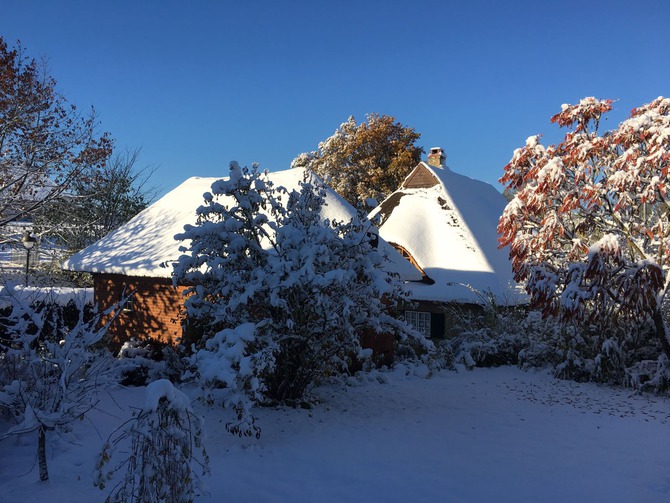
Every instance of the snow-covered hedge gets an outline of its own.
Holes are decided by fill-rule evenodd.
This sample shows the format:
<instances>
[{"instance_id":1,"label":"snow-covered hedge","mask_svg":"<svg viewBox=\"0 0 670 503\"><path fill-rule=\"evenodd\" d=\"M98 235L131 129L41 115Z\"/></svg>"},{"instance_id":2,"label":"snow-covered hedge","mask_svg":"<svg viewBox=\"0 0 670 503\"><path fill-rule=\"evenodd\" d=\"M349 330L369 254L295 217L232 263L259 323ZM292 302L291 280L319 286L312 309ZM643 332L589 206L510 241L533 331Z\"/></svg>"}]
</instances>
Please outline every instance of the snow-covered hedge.
<instances>
[{"instance_id":1,"label":"snow-covered hedge","mask_svg":"<svg viewBox=\"0 0 670 503\"><path fill-rule=\"evenodd\" d=\"M573 324L566 325L552 319L544 319L540 312L500 308L490 303L481 311L465 311L453 307L452 313L459 331L458 335L442 343L453 352L455 362L470 368L503 365L518 365L523 368L551 368L558 378L629 386L638 389L664 393L670 389L670 367L655 336L653 327L648 324L625 323Z\"/></svg>"},{"instance_id":2,"label":"snow-covered hedge","mask_svg":"<svg viewBox=\"0 0 670 503\"><path fill-rule=\"evenodd\" d=\"M25 303L31 304L46 303L63 307L73 302L80 303L84 305L93 305L93 288L51 287L34 287L19 285L4 285L0 287L0 309L4 309L12 306L12 302L9 297L11 288L11 295Z\"/></svg>"}]
</instances>

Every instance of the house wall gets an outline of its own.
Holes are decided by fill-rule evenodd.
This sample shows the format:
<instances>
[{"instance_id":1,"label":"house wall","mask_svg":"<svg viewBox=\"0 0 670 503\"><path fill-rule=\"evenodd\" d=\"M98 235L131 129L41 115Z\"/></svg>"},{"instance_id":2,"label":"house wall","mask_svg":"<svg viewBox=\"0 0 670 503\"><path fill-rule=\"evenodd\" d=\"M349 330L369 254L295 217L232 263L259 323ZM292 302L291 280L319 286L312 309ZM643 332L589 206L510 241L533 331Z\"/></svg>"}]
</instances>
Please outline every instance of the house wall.
<instances>
[{"instance_id":1,"label":"house wall","mask_svg":"<svg viewBox=\"0 0 670 503\"><path fill-rule=\"evenodd\" d=\"M124 307L108 328L113 346L119 347L132 336L140 340L154 339L167 344L175 344L182 335L180 312L183 305L183 293L186 287L174 287L170 279L162 278L136 277L113 274L94 274L94 301L102 312L121 300L125 292L134 291L133 300ZM112 318L113 312L102 317L102 323L106 323Z\"/></svg>"}]
</instances>

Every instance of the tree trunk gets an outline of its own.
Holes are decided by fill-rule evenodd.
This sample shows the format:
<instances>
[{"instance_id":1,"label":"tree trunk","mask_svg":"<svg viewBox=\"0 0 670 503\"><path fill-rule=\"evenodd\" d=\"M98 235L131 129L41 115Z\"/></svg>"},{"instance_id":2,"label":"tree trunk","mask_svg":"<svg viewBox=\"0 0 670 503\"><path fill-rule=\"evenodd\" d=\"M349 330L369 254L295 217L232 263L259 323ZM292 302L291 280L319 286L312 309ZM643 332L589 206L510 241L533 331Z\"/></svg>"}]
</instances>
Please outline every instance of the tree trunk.
<instances>
[{"instance_id":1,"label":"tree trunk","mask_svg":"<svg viewBox=\"0 0 670 503\"><path fill-rule=\"evenodd\" d=\"M40 479L42 481L47 481L49 477L48 472L46 456L46 449L45 430L42 425L38 430L38 459Z\"/></svg>"},{"instance_id":2,"label":"tree trunk","mask_svg":"<svg viewBox=\"0 0 670 503\"><path fill-rule=\"evenodd\" d=\"M656 309L652 314L652 319L654 323L655 327L656 334L661 344L663 351L670 360L670 341L668 337L668 328L664 320L660 309Z\"/></svg>"}]
</instances>

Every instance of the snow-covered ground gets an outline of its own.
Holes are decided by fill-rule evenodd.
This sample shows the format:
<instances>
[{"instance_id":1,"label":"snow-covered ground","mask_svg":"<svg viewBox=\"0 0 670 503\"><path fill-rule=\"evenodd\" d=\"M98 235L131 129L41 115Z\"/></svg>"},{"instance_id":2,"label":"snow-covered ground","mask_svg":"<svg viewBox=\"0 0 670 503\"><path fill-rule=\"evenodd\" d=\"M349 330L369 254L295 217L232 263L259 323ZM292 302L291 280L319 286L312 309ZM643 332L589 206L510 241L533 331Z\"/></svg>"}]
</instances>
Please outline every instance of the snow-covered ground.
<instances>
[{"instance_id":1,"label":"snow-covered ground","mask_svg":"<svg viewBox=\"0 0 670 503\"><path fill-rule=\"evenodd\" d=\"M513 502L552 501L670 502L670 398L634 395L630 391L557 380L542 372L525 372L512 368L443 371L429 380L407 375L400 371L383 375L387 383L372 382L351 386L326 386L315 391L322 402L311 409L265 408L257 411L263 433L261 439L237 438L227 433L223 425L231 417L220 409L194 408L205 416L212 476L205 479L211 494L198 500L205 502L312 502L373 501L396 502ZM116 404L108 398L103 402L108 414L92 413L91 420L76 424L69 442L51 437L49 452L50 482L40 484L34 455L36 435L0 442L0 501L67 503L103 501L106 495L91 485L96 454L112 429L130 415L128 407L144 404L144 388L132 388L114 393Z\"/></svg>"}]
</instances>

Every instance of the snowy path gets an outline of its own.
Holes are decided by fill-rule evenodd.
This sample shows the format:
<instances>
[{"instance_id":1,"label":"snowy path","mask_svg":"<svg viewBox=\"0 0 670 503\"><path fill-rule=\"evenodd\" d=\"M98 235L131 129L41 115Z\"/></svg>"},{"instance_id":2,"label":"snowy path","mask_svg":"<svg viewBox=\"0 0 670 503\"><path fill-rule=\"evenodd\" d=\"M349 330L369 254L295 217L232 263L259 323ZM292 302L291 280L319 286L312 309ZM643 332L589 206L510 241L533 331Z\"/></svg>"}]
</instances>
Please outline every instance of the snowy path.
<instances>
[{"instance_id":1,"label":"snowy path","mask_svg":"<svg viewBox=\"0 0 670 503\"><path fill-rule=\"evenodd\" d=\"M357 501L411 502L424 501L471 502L492 501L513 502L552 501L662 502L670 499L670 399L629 395L629 391L555 380L543 373L524 372L509 368L442 373L428 380L390 374L389 383L341 388L326 387L318 390L323 402L312 410L259 409L259 423L264 430L261 440L238 439L227 434L219 420L226 421L219 410L205 411L213 476L206 480L212 495L197 501L217 502L314 501L326 502ZM101 443L93 429L84 423L75 432L79 446L56 443L50 465L53 480L46 486L39 485L34 467L31 473L33 438L0 443L0 501L102 502L105 495L89 484L94 456ZM124 403L141 403L141 389L118 393ZM97 422L104 436L113 426L110 418L98 417Z\"/></svg>"}]
</instances>

